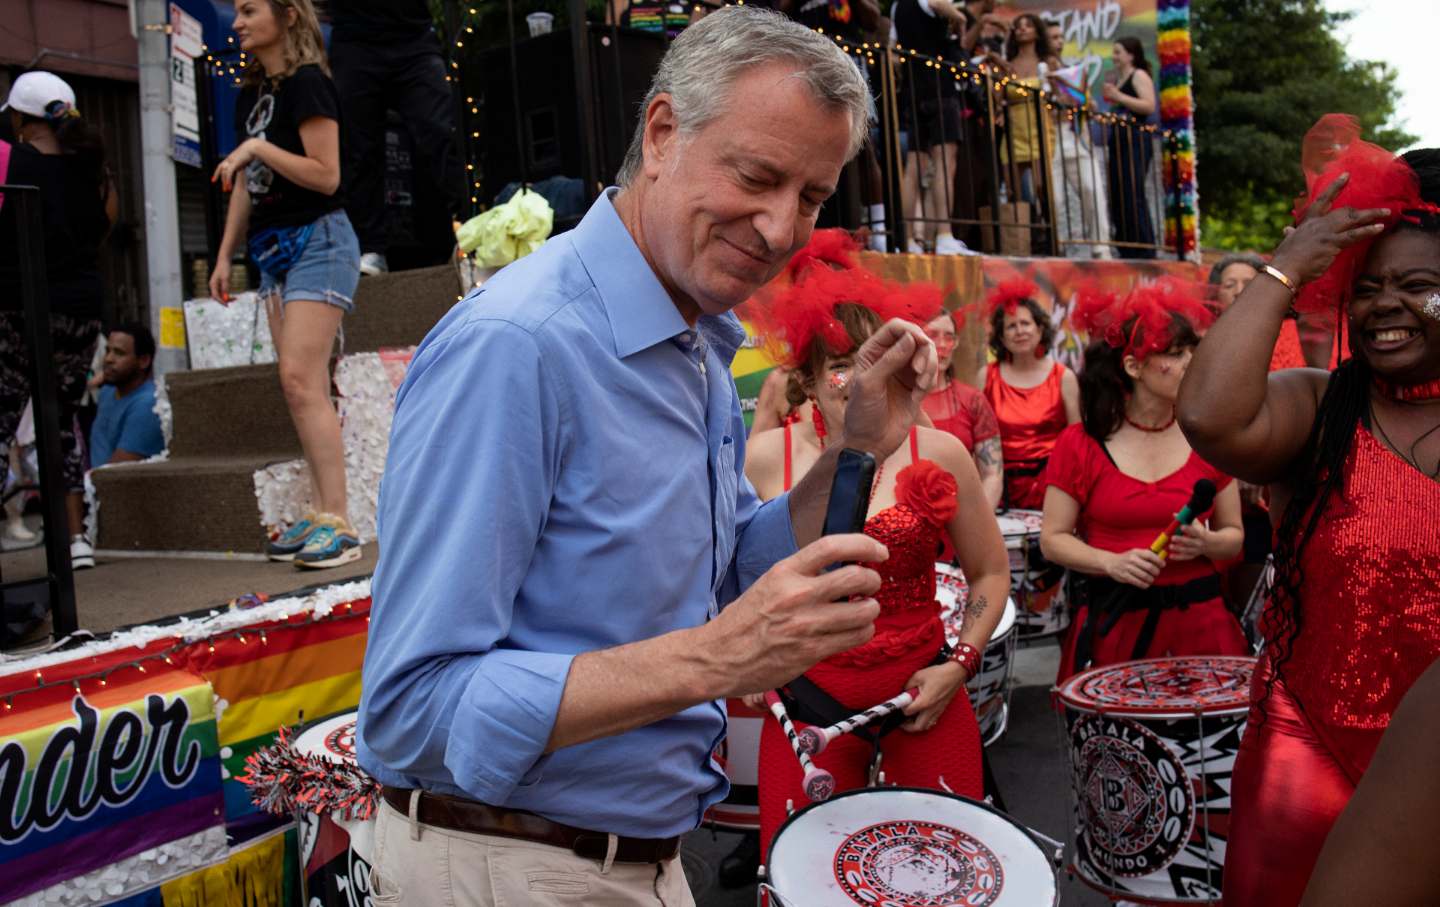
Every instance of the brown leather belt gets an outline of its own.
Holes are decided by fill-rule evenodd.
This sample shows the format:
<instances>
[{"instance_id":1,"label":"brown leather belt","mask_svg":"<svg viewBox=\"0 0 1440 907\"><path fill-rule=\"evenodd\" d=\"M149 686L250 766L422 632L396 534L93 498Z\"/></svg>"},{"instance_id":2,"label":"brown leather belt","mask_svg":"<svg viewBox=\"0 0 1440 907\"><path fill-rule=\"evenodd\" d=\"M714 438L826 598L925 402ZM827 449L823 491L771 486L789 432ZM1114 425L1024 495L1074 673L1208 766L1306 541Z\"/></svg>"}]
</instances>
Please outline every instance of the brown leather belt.
<instances>
[{"instance_id":1,"label":"brown leather belt","mask_svg":"<svg viewBox=\"0 0 1440 907\"><path fill-rule=\"evenodd\" d=\"M609 834L562 825L530 812L500 808L475 801L421 790L416 817L421 824L468 833L514 838L568 849L583 858L604 862L608 856ZM680 838L646 839L618 836L614 862L627 863L659 863L675 857L679 850ZM381 789L384 800L402 815L409 815L412 790L386 786Z\"/></svg>"}]
</instances>

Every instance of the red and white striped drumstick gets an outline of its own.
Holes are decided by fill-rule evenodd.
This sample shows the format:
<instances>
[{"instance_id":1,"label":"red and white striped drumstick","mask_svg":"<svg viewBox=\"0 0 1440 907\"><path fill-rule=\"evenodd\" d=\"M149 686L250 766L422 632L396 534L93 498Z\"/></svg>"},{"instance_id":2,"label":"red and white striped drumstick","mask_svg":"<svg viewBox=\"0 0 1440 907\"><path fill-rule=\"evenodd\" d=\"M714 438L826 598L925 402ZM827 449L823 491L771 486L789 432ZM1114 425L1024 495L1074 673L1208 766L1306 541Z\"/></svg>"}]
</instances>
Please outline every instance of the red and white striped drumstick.
<instances>
[{"instance_id":1,"label":"red and white striped drumstick","mask_svg":"<svg viewBox=\"0 0 1440 907\"><path fill-rule=\"evenodd\" d=\"M818 755L832 742L841 735L849 733L874 721L885 717L898 710L902 710L912 703L919 693L918 688L912 688L892 698L825 728L808 727L798 733L797 746L811 756Z\"/></svg>"},{"instance_id":2,"label":"red and white striped drumstick","mask_svg":"<svg viewBox=\"0 0 1440 907\"><path fill-rule=\"evenodd\" d=\"M809 754L800 748L796 732L783 703L776 692L772 690L764 694L766 705L778 722L795 752L804 773L802 783L803 789L808 799L813 802L825 801L834 793L835 781L831 773L814 765Z\"/></svg>"}]
</instances>

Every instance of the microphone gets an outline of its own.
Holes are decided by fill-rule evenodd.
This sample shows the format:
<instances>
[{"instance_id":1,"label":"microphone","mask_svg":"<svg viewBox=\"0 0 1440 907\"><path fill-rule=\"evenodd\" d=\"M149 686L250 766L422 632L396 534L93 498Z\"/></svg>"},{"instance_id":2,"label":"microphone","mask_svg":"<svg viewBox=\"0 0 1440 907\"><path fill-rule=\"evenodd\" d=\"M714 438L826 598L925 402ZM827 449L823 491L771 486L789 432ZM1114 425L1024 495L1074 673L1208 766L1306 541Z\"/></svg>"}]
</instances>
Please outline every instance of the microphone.
<instances>
[{"instance_id":1,"label":"microphone","mask_svg":"<svg viewBox=\"0 0 1440 907\"><path fill-rule=\"evenodd\" d=\"M1168 547L1175 533L1182 527L1190 524L1200 514L1211 508L1218 490L1215 484L1211 480L1202 478L1195 482L1190 499L1171 523L1151 544L1150 550L1164 559L1168 556Z\"/></svg>"}]
</instances>

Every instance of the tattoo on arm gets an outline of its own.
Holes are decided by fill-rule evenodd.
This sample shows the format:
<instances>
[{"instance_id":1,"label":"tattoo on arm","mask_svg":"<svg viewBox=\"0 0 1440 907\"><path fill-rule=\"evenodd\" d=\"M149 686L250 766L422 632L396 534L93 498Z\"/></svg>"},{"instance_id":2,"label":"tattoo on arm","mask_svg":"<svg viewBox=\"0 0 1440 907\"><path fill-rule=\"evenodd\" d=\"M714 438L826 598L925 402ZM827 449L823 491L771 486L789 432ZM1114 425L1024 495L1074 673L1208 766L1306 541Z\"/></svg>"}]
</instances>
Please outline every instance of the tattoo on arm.
<instances>
[{"instance_id":1,"label":"tattoo on arm","mask_svg":"<svg viewBox=\"0 0 1440 907\"><path fill-rule=\"evenodd\" d=\"M962 632L982 616L988 607L988 600L986 596L980 595L970 599L965 606L962 622Z\"/></svg>"},{"instance_id":2,"label":"tattoo on arm","mask_svg":"<svg viewBox=\"0 0 1440 907\"><path fill-rule=\"evenodd\" d=\"M983 475L991 473L1000 462L1001 452L1000 454L1001 444L999 437L994 437L985 440L976 445L973 454L973 458L978 467L977 471Z\"/></svg>"}]
</instances>

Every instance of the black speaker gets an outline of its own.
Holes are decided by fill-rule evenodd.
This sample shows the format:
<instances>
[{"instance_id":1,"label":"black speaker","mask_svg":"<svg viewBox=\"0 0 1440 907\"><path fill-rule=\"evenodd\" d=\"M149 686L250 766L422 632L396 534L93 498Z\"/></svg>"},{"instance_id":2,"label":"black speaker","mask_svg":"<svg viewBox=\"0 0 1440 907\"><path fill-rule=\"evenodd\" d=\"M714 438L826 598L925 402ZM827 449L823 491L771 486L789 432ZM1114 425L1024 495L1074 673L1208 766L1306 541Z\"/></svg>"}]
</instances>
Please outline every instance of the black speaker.
<instances>
[{"instance_id":1,"label":"black speaker","mask_svg":"<svg viewBox=\"0 0 1440 907\"><path fill-rule=\"evenodd\" d=\"M512 71L509 45L503 44L479 52L469 64L462 63L462 80L467 96L474 96L480 113L473 117L465 140L479 145L483 199L488 205L505 185L524 180L535 182L555 176L583 179L585 153L596 154L595 173L602 184L612 183L639 118L641 103L668 44L663 35L591 24L587 28L589 67L583 82L592 116L582 124L576 95L575 62L568 29L518 41L515 47L515 66Z\"/></svg>"}]
</instances>

